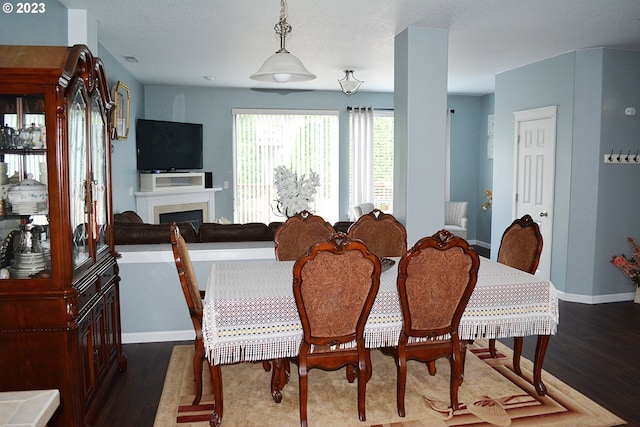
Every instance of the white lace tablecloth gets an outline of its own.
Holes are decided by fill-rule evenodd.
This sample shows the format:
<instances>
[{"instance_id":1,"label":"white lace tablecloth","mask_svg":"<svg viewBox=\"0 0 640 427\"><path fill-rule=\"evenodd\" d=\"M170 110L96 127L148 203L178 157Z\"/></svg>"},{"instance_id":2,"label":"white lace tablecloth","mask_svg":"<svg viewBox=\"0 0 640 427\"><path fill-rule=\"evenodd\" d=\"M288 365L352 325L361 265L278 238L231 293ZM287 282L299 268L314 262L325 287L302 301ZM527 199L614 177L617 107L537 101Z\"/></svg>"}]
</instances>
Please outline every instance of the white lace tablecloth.
<instances>
[{"instance_id":1,"label":"white lace tablecloth","mask_svg":"<svg viewBox=\"0 0 640 427\"><path fill-rule=\"evenodd\" d=\"M302 339L302 329L292 290L294 261L255 261L213 262L209 275L204 306L203 333L207 359L215 364L229 364L244 361L255 361L296 356ZM481 257L478 281L460 323L459 332L462 339L490 338L537 335L552 335L556 333L558 321L558 303L556 290L551 282ZM382 273L380 287L365 329L366 347L373 348L396 345L402 325L402 318L396 286L398 258L395 266Z\"/></svg>"}]
</instances>

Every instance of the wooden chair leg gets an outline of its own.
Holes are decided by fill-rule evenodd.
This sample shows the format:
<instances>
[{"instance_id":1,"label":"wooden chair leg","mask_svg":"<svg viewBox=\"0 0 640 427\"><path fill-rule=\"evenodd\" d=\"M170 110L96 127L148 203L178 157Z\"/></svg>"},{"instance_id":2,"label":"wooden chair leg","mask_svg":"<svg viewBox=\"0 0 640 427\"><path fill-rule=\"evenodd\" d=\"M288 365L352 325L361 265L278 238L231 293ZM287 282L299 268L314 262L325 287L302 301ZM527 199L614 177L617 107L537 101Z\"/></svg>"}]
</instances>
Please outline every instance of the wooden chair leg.
<instances>
[{"instance_id":1,"label":"wooden chair leg","mask_svg":"<svg viewBox=\"0 0 640 427\"><path fill-rule=\"evenodd\" d=\"M433 360L427 362L428 371L431 376L435 376L436 372L437 374L436 368L436 364L435 360Z\"/></svg>"},{"instance_id":2,"label":"wooden chair leg","mask_svg":"<svg viewBox=\"0 0 640 427\"><path fill-rule=\"evenodd\" d=\"M349 383L353 383L355 380L358 374L357 373L358 371L356 366L354 365L347 365L346 368L346 377Z\"/></svg>"},{"instance_id":3,"label":"wooden chair leg","mask_svg":"<svg viewBox=\"0 0 640 427\"><path fill-rule=\"evenodd\" d=\"M543 396L547 394L547 390L546 387L542 381L542 366L548 344L550 339L550 335L539 335L537 341L535 352L534 364L533 379L533 383L539 396Z\"/></svg>"},{"instance_id":4,"label":"wooden chair leg","mask_svg":"<svg viewBox=\"0 0 640 427\"><path fill-rule=\"evenodd\" d=\"M358 373L358 413L360 421L366 421L366 404L365 400L366 396L366 385L368 381L369 377L369 372L372 371L370 364L369 366L359 366Z\"/></svg>"},{"instance_id":5,"label":"wooden chair leg","mask_svg":"<svg viewBox=\"0 0 640 427\"><path fill-rule=\"evenodd\" d=\"M496 358L497 357L496 348L496 339L489 339L489 348L490 354L492 358Z\"/></svg>"},{"instance_id":6,"label":"wooden chair leg","mask_svg":"<svg viewBox=\"0 0 640 427\"><path fill-rule=\"evenodd\" d=\"M222 384L221 365L213 365L209 364L209 368L213 387L214 397L214 407L212 415L209 424L213 427L220 427L222 421L223 413L223 393Z\"/></svg>"},{"instance_id":7,"label":"wooden chair leg","mask_svg":"<svg viewBox=\"0 0 640 427\"><path fill-rule=\"evenodd\" d=\"M306 364L300 362L298 367L299 375L299 394L300 416L300 423L301 427L307 427L307 404L308 384L307 371Z\"/></svg>"},{"instance_id":8,"label":"wooden chair leg","mask_svg":"<svg viewBox=\"0 0 640 427\"><path fill-rule=\"evenodd\" d=\"M407 371L406 360L402 361L399 357L396 362L397 368L397 405L398 415L401 417L405 417L405 398L406 376Z\"/></svg>"},{"instance_id":9,"label":"wooden chair leg","mask_svg":"<svg viewBox=\"0 0 640 427\"><path fill-rule=\"evenodd\" d=\"M451 407L453 411L459 410L458 395L458 389L460 381L461 365L461 358L454 353L452 358L450 360L451 373L450 382L450 395Z\"/></svg>"},{"instance_id":10,"label":"wooden chair leg","mask_svg":"<svg viewBox=\"0 0 640 427\"><path fill-rule=\"evenodd\" d=\"M195 385L195 397L192 404L197 405L200 403L202 395L202 378L203 374L204 352L204 347L203 343L196 340L195 347L195 352L193 361L193 365Z\"/></svg>"},{"instance_id":11,"label":"wooden chair leg","mask_svg":"<svg viewBox=\"0 0 640 427\"><path fill-rule=\"evenodd\" d=\"M460 356L461 362L461 366L459 374L459 385L462 385L464 378L465 371L466 355L466 343L462 344L461 342Z\"/></svg>"},{"instance_id":12,"label":"wooden chair leg","mask_svg":"<svg viewBox=\"0 0 640 427\"><path fill-rule=\"evenodd\" d=\"M513 363L513 367L516 374L522 377L522 373L520 365L520 360L522 352L523 346L523 337L515 337L514 340Z\"/></svg>"}]
</instances>

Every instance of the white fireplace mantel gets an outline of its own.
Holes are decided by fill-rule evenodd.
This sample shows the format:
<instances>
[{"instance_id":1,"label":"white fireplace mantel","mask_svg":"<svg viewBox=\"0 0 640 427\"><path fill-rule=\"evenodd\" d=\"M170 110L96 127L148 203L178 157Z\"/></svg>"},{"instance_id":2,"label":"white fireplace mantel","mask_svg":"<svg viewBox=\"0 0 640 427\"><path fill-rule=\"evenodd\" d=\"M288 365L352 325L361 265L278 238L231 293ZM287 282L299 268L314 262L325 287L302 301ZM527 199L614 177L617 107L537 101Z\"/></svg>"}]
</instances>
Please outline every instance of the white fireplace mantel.
<instances>
[{"instance_id":1,"label":"white fireplace mantel","mask_svg":"<svg viewBox=\"0 0 640 427\"><path fill-rule=\"evenodd\" d=\"M164 191L146 192L136 192L136 211L145 223L159 223L158 216L159 212L163 213L178 212L200 208L203 210L203 220L206 222L215 222L215 193L222 190L222 188L209 188L194 190L185 189L179 192Z\"/></svg>"}]
</instances>

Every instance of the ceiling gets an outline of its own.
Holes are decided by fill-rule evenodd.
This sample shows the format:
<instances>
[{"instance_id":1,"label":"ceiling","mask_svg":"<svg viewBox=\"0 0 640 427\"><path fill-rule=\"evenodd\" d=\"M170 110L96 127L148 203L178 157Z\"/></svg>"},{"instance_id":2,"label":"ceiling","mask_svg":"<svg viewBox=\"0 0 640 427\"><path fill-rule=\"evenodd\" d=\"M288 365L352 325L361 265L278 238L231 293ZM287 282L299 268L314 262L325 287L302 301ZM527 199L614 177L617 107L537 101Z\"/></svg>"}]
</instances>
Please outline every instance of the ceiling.
<instances>
[{"instance_id":1,"label":"ceiling","mask_svg":"<svg viewBox=\"0 0 640 427\"><path fill-rule=\"evenodd\" d=\"M308 82L279 84L253 81L248 76L258 70L264 60L279 48L279 40L273 28L279 18L280 4L279 0L60 0L67 8L88 10L89 19L97 21L98 41L144 85L164 85L282 89L284 85L291 89L338 90L337 79L344 76L343 69L354 69L356 78L365 81L360 91L393 92L394 37L409 26L445 28L449 31L448 93L479 95L493 92L496 74L560 54L583 48L606 47L640 51L640 0L288 0L288 20L294 29L287 39L286 46L318 78ZM137 58L138 62L126 62L128 55ZM215 80L205 80L202 76L214 76Z\"/></svg>"}]
</instances>

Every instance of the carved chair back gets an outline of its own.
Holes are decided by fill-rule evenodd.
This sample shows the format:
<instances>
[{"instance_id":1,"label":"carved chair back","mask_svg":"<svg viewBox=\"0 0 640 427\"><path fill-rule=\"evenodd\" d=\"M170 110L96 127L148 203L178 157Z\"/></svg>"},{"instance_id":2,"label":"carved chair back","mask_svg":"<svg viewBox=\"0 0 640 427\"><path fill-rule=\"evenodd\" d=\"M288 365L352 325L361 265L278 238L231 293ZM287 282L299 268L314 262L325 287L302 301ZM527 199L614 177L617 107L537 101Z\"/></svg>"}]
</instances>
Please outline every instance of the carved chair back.
<instances>
[{"instance_id":1,"label":"carved chair back","mask_svg":"<svg viewBox=\"0 0 640 427\"><path fill-rule=\"evenodd\" d=\"M371 251L379 257L401 257L406 253L407 247L407 233L405 228L392 214L386 214L378 209L375 209L369 213L361 216L355 223L351 225L348 231L348 235L353 239L358 239L364 242Z\"/></svg>"},{"instance_id":2,"label":"carved chair back","mask_svg":"<svg viewBox=\"0 0 640 427\"><path fill-rule=\"evenodd\" d=\"M334 234L334 230L331 224L327 222L321 217L313 214L307 211L303 211L288 219L277 230L274 237L274 241L276 258L281 261L292 260L296 260L305 254L315 243L326 240Z\"/></svg>"},{"instance_id":3,"label":"carved chair back","mask_svg":"<svg viewBox=\"0 0 640 427\"><path fill-rule=\"evenodd\" d=\"M400 262L398 273L398 289L403 317L403 334L407 337L424 337L435 338L440 336L457 334L458 325L477 281L477 273L479 266L479 259L477 254L464 239L455 236L446 230L442 230L432 236L420 239Z\"/></svg>"},{"instance_id":4,"label":"carved chair back","mask_svg":"<svg viewBox=\"0 0 640 427\"><path fill-rule=\"evenodd\" d=\"M498 262L529 273L534 275L538 266L543 245L543 240L537 223L527 214L521 218L515 219L503 234L497 257Z\"/></svg>"},{"instance_id":5,"label":"carved chair back","mask_svg":"<svg viewBox=\"0 0 640 427\"><path fill-rule=\"evenodd\" d=\"M318 243L305 255L296 261L293 271L293 292L303 328L303 339L299 354L295 361L299 368L300 396L300 419L303 426L307 426L307 372L312 368L335 370L347 366L347 379L351 382L358 378L358 411L360 420L365 421L365 406L366 384L371 375L371 362L369 349L364 346L364 328L379 288L381 267L379 258L371 253L361 241L353 240L343 233L336 233L329 240Z\"/></svg>"}]
</instances>

